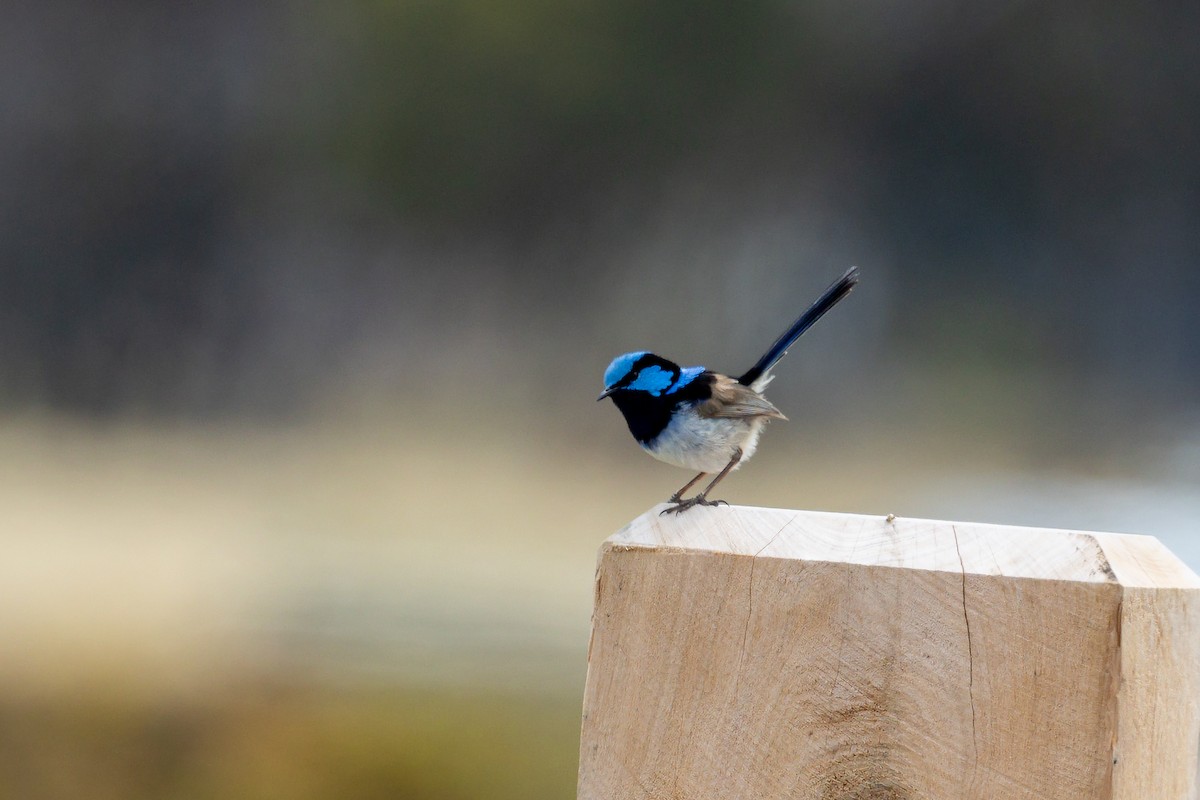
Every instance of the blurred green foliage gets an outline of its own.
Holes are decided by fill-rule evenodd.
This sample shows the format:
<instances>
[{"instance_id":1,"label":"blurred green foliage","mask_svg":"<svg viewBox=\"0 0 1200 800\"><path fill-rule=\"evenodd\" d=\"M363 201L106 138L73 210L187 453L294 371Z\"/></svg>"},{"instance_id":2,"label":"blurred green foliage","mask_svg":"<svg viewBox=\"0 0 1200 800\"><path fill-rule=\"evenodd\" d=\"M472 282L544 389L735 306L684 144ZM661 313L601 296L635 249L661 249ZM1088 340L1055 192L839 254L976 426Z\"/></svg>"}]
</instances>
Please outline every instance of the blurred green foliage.
<instances>
[{"instance_id":1,"label":"blurred green foliage","mask_svg":"<svg viewBox=\"0 0 1200 800\"><path fill-rule=\"evenodd\" d=\"M519 224L518 216L579 194L593 194L605 184L642 179L696 143L723 112L765 79L779 20L777 5L763 0L740 3L735 14L726 3L551 2L540 0L385 3L372 0L336 10L348 59L336 73L334 153L409 213L446 224L501 214L504 224Z\"/></svg>"}]
</instances>

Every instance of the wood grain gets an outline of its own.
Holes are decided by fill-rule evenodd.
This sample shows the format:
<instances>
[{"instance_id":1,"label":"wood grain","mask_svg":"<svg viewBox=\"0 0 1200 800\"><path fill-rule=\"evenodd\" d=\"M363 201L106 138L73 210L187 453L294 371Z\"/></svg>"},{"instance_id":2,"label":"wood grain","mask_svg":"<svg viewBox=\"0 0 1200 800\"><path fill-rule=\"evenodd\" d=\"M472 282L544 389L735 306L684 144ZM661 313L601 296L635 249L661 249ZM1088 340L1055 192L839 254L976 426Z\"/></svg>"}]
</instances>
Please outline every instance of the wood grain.
<instances>
[{"instance_id":1,"label":"wood grain","mask_svg":"<svg viewBox=\"0 0 1200 800\"><path fill-rule=\"evenodd\" d=\"M1200 742L1200 580L1151 537L724 506L660 518L655 508L606 541L600 552L581 744L579 798L816 798L820 800L1009 798L1195 799L1198 746Z\"/></svg>"}]
</instances>

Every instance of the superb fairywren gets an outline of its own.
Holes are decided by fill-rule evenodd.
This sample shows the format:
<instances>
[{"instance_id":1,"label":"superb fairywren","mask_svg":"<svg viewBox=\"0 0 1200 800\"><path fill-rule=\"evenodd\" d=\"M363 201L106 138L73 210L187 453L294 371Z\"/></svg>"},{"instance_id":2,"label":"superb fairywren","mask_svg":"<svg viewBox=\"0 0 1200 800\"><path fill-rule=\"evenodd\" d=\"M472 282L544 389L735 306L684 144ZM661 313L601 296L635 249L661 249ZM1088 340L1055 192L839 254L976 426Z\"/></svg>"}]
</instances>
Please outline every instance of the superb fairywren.
<instances>
[{"instance_id":1,"label":"superb fairywren","mask_svg":"<svg viewBox=\"0 0 1200 800\"><path fill-rule=\"evenodd\" d=\"M668 499L673 505L661 513L681 512L696 505L716 505L725 501L708 501L707 495L719 481L753 454L763 427L768 419L787 419L761 392L772 381L770 370L805 331L853 289L859 279L856 266L834 283L782 334L753 367L736 379L698 366L685 368L647 351L629 352L614 359L604 374L605 389L598 400L610 397L624 416L632 435L651 456L700 473ZM717 475L702 492L686 500L681 496L708 473Z\"/></svg>"}]
</instances>

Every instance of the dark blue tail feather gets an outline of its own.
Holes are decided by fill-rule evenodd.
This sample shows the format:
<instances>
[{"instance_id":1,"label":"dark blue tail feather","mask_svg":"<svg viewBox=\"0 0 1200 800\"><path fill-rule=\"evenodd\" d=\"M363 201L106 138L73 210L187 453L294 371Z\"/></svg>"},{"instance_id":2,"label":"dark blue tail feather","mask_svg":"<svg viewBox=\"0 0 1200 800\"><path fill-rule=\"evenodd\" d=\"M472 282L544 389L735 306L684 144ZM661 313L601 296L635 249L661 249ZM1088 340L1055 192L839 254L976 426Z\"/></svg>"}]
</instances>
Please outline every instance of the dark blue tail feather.
<instances>
[{"instance_id":1,"label":"dark blue tail feather","mask_svg":"<svg viewBox=\"0 0 1200 800\"><path fill-rule=\"evenodd\" d=\"M822 294L771 347L750 370L737 379L742 385L750 385L764 375L781 359L796 340L823 315L850 292L858 282L859 273L857 267L852 267Z\"/></svg>"}]
</instances>

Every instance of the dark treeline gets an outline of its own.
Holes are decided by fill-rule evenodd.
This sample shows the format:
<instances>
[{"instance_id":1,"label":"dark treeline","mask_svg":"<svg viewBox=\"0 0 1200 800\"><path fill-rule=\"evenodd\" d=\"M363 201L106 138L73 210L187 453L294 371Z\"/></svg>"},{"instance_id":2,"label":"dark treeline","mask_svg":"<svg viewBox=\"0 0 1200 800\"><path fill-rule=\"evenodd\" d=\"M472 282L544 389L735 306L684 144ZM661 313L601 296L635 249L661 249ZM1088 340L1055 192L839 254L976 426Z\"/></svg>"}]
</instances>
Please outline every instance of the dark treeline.
<instances>
[{"instance_id":1,"label":"dark treeline","mask_svg":"<svg viewBox=\"0 0 1200 800\"><path fill-rule=\"evenodd\" d=\"M573 353L608 353L592 341L600 325L638 324L653 307L691 337L701 315L741 314L760 298L805 293L856 261L887 287L887 309L868 333L884 352L1025 364L1031 373L1067 370L1106 386L1150 381L1170 392L1200 389L1200 62L1200 7L1104 2L1084 9L1037 2L848 6L834 2L551 3L538 0L375 3L340 4L18 4L0 32L0 405L104 414L132 411L191 415L287 411L315 392L388 364L399 373L456 358L500 377L527 357L550 374ZM737 329L730 353L763 338L763 331ZM786 317L793 302L770 303L770 314Z\"/></svg>"}]
</instances>

